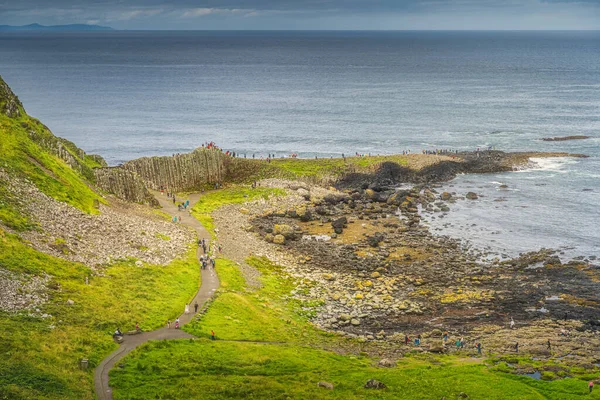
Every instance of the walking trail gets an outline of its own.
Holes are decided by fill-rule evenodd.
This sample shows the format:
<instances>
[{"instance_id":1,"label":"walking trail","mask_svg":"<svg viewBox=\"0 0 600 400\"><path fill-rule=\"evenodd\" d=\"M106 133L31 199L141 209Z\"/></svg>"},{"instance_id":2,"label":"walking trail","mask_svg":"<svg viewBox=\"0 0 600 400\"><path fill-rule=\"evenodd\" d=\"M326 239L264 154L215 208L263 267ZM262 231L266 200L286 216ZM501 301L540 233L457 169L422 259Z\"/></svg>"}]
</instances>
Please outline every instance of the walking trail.
<instances>
[{"instance_id":1,"label":"walking trail","mask_svg":"<svg viewBox=\"0 0 600 400\"><path fill-rule=\"evenodd\" d=\"M94 381L95 391L99 400L112 400L112 390L109 385L108 373L118 361L140 345L152 340L177 339L193 338L193 336L179 329L168 329L166 326L157 330L134 335L125 335L120 347L108 356L99 364L94 373ZM190 302L190 313L179 316L180 326L190 322L194 316L193 305L197 302L200 310L219 287L219 280L213 269L201 270L201 286L195 296ZM198 233L198 238L210 240L210 235L198 220L194 218L186 212L180 212L172 200L156 191L155 196L165 212L173 216L181 216L181 224L191 227ZM189 198L191 208L200 198L200 194L191 194ZM199 245L197 252L198 257L205 253Z\"/></svg>"}]
</instances>

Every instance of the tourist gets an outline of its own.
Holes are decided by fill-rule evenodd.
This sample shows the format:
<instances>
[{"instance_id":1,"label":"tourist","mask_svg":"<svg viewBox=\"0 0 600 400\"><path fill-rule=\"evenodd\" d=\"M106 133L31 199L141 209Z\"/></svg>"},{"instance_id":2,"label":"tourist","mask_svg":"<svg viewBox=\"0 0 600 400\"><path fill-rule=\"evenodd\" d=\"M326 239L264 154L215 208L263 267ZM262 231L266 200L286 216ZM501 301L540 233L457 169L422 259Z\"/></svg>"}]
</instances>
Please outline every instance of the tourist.
<instances>
[{"instance_id":1,"label":"tourist","mask_svg":"<svg viewBox=\"0 0 600 400\"><path fill-rule=\"evenodd\" d=\"M189 304L186 304L185 306L185 310L184 312L186 315L189 314Z\"/></svg>"},{"instance_id":2,"label":"tourist","mask_svg":"<svg viewBox=\"0 0 600 400\"><path fill-rule=\"evenodd\" d=\"M517 343L519 342L515 343L515 352L518 353L519 351L519 343Z\"/></svg>"},{"instance_id":3,"label":"tourist","mask_svg":"<svg viewBox=\"0 0 600 400\"><path fill-rule=\"evenodd\" d=\"M461 346L462 348L461 343L461 339L458 339L455 343L457 351L460 350Z\"/></svg>"},{"instance_id":4,"label":"tourist","mask_svg":"<svg viewBox=\"0 0 600 400\"><path fill-rule=\"evenodd\" d=\"M171 327L171 322L169 319L167 322L167 328L170 329Z\"/></svg>"},{"instance_id":5,"label":"tourist","mask_svg":"<svg viewBox=\"0 0 600 400\"><path fill-rule=\"evenodd\" d=\"M514 329L515 323L513 318L511 316L510 324L510 328L513 329Z\"/></svg>"},{"instance_id":6,"label":"tourist","mask_svg":"<svg viewBox=\"0 0 600 400\"><path fill-rule=\"evenodd\" d=\"M408 335L405 335L405 345L408 345L410 341L410 337L409 339Z\"/></svg>"},{"instance_id":7,"label":"tourist","mask_svg":"<svg viewBox=\"0 0 600 400\"><path fill-rule=\"evenodd\" d=\"M594 381L590 381L588 385L589 389L589 393L591 394L593 390L594 386Z\"/></svg>"},{"instance_id":8,"label":"tourist","mask_svg":"<svg viewBox=\"0 0 600 400\"><path fill-rule=\"evenodd\" d=\"M448 340L449 336L447 331L446 330L443 334L443 340L445 344Z\"/></svg>"},{"instance_id":9,"label":"tourist","mask_svg":"<svg viewBox=\"0 0 600 400\"><path fill-rule=\"evenodd\" d=\"M482 353L481 348L482 348L481 343L477 343L476 347L479 355L483 354Z\"/></svg>"},{"instance_id":10,"label":"tourist","mask_svg":"<svg viewBox=\"0 0 600 400\"><path fill-rule=\"evenodd\" d=\"M178 317L175 321L175 329L179 329L180 325L180 322Z\"/></svg>"},{"instance_id":11,"label":"tourist","mask_svg":"<svg viewBox=\"0 0 600 400\"><path fill-rule=\"evenodd\" d=\"M120 332L120 328L117 328L113 335L113 337L122 337L123 335L121 331Z\"/></svg>"},{"instance_id":12,"label":"tourist","mask_svg":"<svg viewBox=\"0 0 600 400\"><path fill-rule=\"evenodd\" d=\"M140 325L139 327L139 322L137 322L135 328L136 332L141 332Z\"/></svg>"},{"instance_id":13,"label":"tourist","mask_svg":"<svg viewBox=\"0 0 600 400\"><path fill-rule=\"evenodd\" d=\"M194 307L195 313L197 313L198 309L199 306L197 302L195 302Z\"/></svg>"},{"instance_id":14,"label":"tourist","mask_svg":"<svg viewBox=\"0 0 600 400\"><path fill-rule=\"evenodd\" d=\"M211 340L215 340L215 334L214 330L211 330Z\"/></svg>"},{"instance_id":15,"label":"tourist","mask_svg":"<svg viewBox=\"0 0 600 400\"><path fill-rule=\"evenodd\" d=\"M547 350L549 350L550 352L551 348L551 343L549 339L547 341Z\"/></svg>"}]
</instances>

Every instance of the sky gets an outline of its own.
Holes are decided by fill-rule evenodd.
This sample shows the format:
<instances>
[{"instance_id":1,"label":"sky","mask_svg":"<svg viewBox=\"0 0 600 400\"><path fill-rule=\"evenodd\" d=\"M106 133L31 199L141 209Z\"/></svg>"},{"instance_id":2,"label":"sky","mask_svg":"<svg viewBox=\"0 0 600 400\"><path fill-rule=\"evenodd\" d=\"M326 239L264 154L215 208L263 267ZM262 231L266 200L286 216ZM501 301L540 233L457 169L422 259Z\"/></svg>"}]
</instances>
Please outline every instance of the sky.
<instances>
[{"instance_id":1,"label":"sky","mask_svg":"<svg viewBox=\"0 0 600 400\"><path fill-rule=\"evenodd\" d=\"M107 25L116 29L149 30L177 30L181 29L202 30L311 30L581 30L600 29L600 0L78 0L0 0L0 24L19 25L34 23L49 25L78 23Z\"/></svg>"}]
</instances>

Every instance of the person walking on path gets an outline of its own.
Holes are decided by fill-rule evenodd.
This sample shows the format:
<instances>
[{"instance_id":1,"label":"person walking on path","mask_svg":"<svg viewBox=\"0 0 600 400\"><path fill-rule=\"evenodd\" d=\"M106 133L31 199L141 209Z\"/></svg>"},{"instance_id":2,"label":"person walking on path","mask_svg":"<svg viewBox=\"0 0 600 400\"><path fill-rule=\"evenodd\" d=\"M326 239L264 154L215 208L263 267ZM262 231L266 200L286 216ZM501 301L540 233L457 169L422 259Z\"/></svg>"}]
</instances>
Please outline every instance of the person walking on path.
<instances>
[{"instance_id":1,"label":"person walking on path","mask_svg":"<svg viewBox=\"0 0 600 400\"><path fill-rule=\"evenodd\" d=\"M215 340L215 334L214 330L211 330L211 340Z\"/></svg>"},{"instance_id":2,"label":"person walking on path","mask_svg":"<svg viewBox=\"0 0 600 400\"><path fill-rule=\"evenodd\" d=\"M199 306L197 302L194 304L194 309L196 314L198 310L198 308Z\"/></svg>"},{"instance_id":3,"label":"person walking on path","mask_svg":"<svg viewBox=\"0 0 600 400\"><path fill-rule=\"evenodd\" d=\"M167 322L167 328L170 329L171 327L171 322L169 319Z\"/></svg>"},{"instance_id":4,"label":"person walking on path","mask_svg":"<svg viewBox=\"0 0 600 400\"><path fill-rule=\"evenodd\" d=\"M187 304L186 303L184 312L186 315L189 314L189 304Z\"/></svg>"}]
</instances>

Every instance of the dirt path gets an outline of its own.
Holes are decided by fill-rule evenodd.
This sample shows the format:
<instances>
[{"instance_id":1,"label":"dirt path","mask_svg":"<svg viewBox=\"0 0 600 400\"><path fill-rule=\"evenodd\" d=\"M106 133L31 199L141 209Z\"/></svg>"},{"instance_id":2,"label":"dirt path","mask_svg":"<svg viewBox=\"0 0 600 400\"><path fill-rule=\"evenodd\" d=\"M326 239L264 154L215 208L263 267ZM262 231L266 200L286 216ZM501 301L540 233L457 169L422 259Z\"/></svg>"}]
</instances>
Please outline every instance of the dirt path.
<instances>
[{"instance_id":1,"label":"dirt path","mask_svg":"<svg viewBox=\"0 0 600 400\"><path fill-rule=\"evenodd\" d=\"M120 359L139 346L151 340L177 339L192 338L195 337L181 330L169 329L166 326L157 330L136 335L126 335L120 347L108 356L99 364L94 373L94 386L98 400L112 400L112 390L109 385L108 373ZM187 323L194 317L193 306L197 302L200 310L208 299L210 299L219 286L219 281L213 269L201 270L201 286L195 297L189 302L191 311L188 315L182 314L179 318L181 326ZM187 211L181 213L170 199L158 192L153 193L158 200L163 211L173 216L181 216L181 224L191 227L196 230L199 238L210 240L210 235L198 220L192 217ZM191 208L200 198L200 194L191 194L189 198ZM199 246L196 256L200 257L204 253Z\"/></svg>"}]
</instances>

